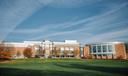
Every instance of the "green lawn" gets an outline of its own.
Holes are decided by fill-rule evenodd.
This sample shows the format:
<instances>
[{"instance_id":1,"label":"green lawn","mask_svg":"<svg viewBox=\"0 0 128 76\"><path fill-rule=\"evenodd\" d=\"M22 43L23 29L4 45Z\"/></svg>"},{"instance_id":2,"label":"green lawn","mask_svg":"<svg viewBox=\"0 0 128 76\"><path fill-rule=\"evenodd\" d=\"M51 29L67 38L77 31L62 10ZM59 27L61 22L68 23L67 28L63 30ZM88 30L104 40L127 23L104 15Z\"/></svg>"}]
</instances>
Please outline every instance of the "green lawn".
<instances>
[{"instance_id":1,"label":"green lawn","mask_svg":"<svg viewBox=\"0 0 128 76\"><path fill-rule=\"evenodd\" d=\"M0 63L0 76L128 76L128 61L120 60L88 60L72 59L49 59L45 60L41 59L22 59L20 60L13 60L7 63Z\"/></svg>"}]
</instances>

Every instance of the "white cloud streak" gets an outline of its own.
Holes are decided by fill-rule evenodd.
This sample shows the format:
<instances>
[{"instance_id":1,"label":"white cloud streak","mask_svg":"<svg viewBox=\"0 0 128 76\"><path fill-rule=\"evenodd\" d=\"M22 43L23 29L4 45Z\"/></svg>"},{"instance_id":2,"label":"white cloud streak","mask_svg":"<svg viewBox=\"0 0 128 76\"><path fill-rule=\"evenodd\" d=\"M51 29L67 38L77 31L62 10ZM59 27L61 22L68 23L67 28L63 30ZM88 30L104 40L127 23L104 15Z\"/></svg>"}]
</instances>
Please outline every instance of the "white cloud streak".
<instances>
[{"instance_id":1,"label":"white cloud streak","mask_svg":"<svg viewBox=\"0 0 128 76\"><path fill-rule=\"evenodd\" d=\"M61 7L65 8L68 8L81 7L81 6L93 4L99 2L103 0L55 0L48 6L51 6L57 8L63 8Z\"/></svg>"},{"instance_id":2,"label":"white cloud streak","mask_svg":"<svg viewBox=\"0 0 128 76\"><path fill-rule=\"evenodd\" d=\"M115 38L126 36L126 35L128 32L128 28L125 29L116 31L104 33L97 35L91 37L87 39L87 42L106 42L115 41L117 39Z\"/></svg>"},{"instance_id":3,"label":"white cloud streak","mask_svg":"<svg viewBox=\"0 0 128 76\"><path fill-rule=\"evenodd\" d=\"M86 32L85 33L84 37L89 38L85 36L89 35L89 33L90 32L90 36L91 35L92 35L91 33L96 31L93 31L93 30L97 28L97 30L100 30L96 27L100 27L100 29L106 29L111 27L111 25L116 25L112 27L118 27L116 26L124 24L122 22L112 23L111 22L118 19L118 17L119 19L121 14L116 13L123 8L127 6L126 2L125 4L123 4L115 8L115 7L111 9L111 10L107 12L103 12L103 13L97 16L89 17L89 18L74 22L64 23L56 25L58 24L52 24L49 28L45 28L45 30L54 30L54 28L59 29L64 28L69 29L67 28L71 28L75 26L79 26L80 24L84 24L82 25L87 27L85 28L79 28L75 30L64 31L54 32L50 33L47 35L44 34L44 35L32 38L32 40L37 39L37 40L40 39L45 38L49 38L55 36L71 35L75 33L76 33L76 35L82 32ZM93 37L93 39L96 38L96 40L97 40L99 36L95 36L97 37ZM114 34L117 38L118 37L117 34ZM107 38L104 34L103 36ZM125 25L127 22L124 22ZM69 26L64 26L64 25L68 25ZM108 34L112 33L113 34L113 32L111 32ZM44 30L43 27L42 30ZM89 31L90 30L91 30L91 32ZM88 33L86 33L87 31ZM89 23L86 23L87 22ZM107 26L108 25L110 26ZM104 26L106 27L103 27ZM126 36L126 33L125 34Z\"/></svg>"},{"instance_id":4,"label":"white cloud streak","mask_svg":"<svg viewBox=\"0 0 128 76\"><path fill-rule=\"evenodd\" d=\"M61 5L65 7L68 6L68 7L72 7L79 6L84 3L85 4L84 2L88 3L92 3L100 0L92 1L94 0L14 0L12 1L8 0L4 0L6 1L1 1L0 10L0 28L1 26L0 31L0 40L4 40L10 32L12 32L14 28L24 21L25 20L35 12L39 9L49 4L53 7L55 6L56 7ZM31 30L24 30L23 32L20 30L16 30L18 34L19 33L30 33L29 31L37 32L41 32L33 29L29 29Z\"/></svg>"},{"instance_id":5,"label":"white cloud streak","mask_svg":"<svg viewBox=\"0 0 128 76\"><path fill-rule=\"evenodd\" d=\"M38 28L24 29L15 29L14 31L11 31L23 21L33 14L36 11L40 8L48 4L53 7L62 6L72 7L79 6L81 2L82 3L87 2L86 4L96 3L95 2L94 0L56 0L52 2L52 0L46 0L48 1L40 0L36 0L38 1L33 0L30 2L25 2L27 4L24 4L24 1L20 0L22 2L17 1L16 3L17 4L10 7L6 7L6 8L1 14L0 12L0 16L2 16L2 18L0 18L0 20L3 20L0 23L3 23L1 24L2 29L0 29L0 30L4 29L9 29L6 31L3 33L3 31L0 32L0 35L3 35L3 38L7 36L8 33L9 32L11 32L17 34L34 34L41 33L42 31L42 35L33 37L34 38L30 38L30 40L38 40L44 38L51 38L55 36L61 36L65 35L70 36L73 34L77 34L75 35L76 39L80 39L81 41L87 39L91 42L93 39L95 42L99 41L103 41L114 40L114 39L119 37L126 36L126 35L128 31L127 27L123 30L115 30L111 32L107 32L96 35L94 35L91 33L96 31L92 31L97 28L97 30L100 30L96 27L100 27L100 29L106 29L110 27L110 24L111 25L115 25L115 27L117 26L116 24L120 25L122 24L121 22L113 23L111 23L115 20L116 20L122 16L122 14L118 13L121 9L125 8L128 4L128 3L125 3L121 5L119 5L115 7L111 7L111 9L103 11L101 14L87 18L77 21L71 21L63 23L57 24L51 24L43 25L43 26ZM74 30L69 30L65 31L65 30L62 31L61 29L66 29L74 27L76 26L85 27L83 28L78 28ZM48 31L49 31L52 30L54 31L52 32L47 35L46 35ZM79 37L77 37L81 32L83 36ZM61 30L60 32L56 31L57 29ZM96 2L98 1L102 1L100 0L96 0ZM10 6L9 3L6 5L9 6ZM1 7L0 10L2 9ZM6 12L8 13L3 13ZM109 26L107 26L108 24ZM8 11L10 12L7 12ZM124 23L125 25L125 22ZM103 27L104 26L106 27ZM84 32L86 33L83 33Z\"/></svg>"},{"instance_id":6,"label":"white cloud streak","mask_svg":"<svg viewBox=\"0 0 128 76\"><path fill-rule=\"evenodd\" d=\"M50 0L45 1L43 0L14 0L16 1L5 0L4 2L3 0L0 6L0 28L1 26L0 31L0 36L1 34L0 39L0 40L4 40L9 33L17 26L26 19L30 16L40 8L50 3ZM6 30L7 29L9 30Z\"/></svg>"}]
</instances>

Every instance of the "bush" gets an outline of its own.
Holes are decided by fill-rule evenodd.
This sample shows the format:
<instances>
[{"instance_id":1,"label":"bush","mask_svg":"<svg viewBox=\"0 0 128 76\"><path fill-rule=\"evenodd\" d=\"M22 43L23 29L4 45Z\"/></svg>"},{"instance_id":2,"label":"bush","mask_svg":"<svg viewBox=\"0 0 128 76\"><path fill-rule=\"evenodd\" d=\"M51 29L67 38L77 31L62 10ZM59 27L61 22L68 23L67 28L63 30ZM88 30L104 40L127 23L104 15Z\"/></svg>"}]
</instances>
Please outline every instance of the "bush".
<instances>
[{"instance_id":1,"label":"bush","mask_svg":"<svg viewBox=\"0 0 128 76\"><path fill-rule=\"evenodd\" d=\"M30 58L32 57L32 49L30 48L26 48L23 53L25 57Z\"/></svg>"},{"instance_id":2,"label":"bush","mask_svg":"<svg viewBox=\"0 0 128 76\"><path fill-rule=\"evenodd\" d=\"M9 51L0 51L0 59L11 59L11 52Z\"/></svg>"}]
</instances>

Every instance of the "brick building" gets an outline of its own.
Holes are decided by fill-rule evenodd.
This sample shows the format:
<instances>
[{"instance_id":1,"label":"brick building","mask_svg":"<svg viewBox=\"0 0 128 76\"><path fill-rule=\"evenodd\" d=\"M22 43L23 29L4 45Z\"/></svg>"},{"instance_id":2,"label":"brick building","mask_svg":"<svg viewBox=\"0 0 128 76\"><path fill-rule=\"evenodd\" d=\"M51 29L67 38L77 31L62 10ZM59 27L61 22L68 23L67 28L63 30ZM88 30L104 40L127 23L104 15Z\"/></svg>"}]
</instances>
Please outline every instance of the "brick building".
<instances>
[{"instance_id":1,"label":"brick building","mask_svg":"<svg viewBox=\"0 0 128 76\"><path fill-rule=\"evenodd\" d=\"M45 41L32 41L16 42L5 42L0 44L0 48L4 48L5 51L11 51L11 58L16 59L21 58L25 58L24 53L24 52L26 49L27 48L31 49L32 53L32 56L30 57L40 57L49 58L47 57L54 58L59 57L64 58L71 57L80 58L80 53L79 53L80 51L79 46L80 48L79 44L80 43L75 40L66 40L63 42L54 42L47 40L43 40Z\"/></svg>"},{"instance_id":2,"label":"brick building","mask_svg":"<svg viewBox=\"0 0 128 76\"><path fill-rule=\"evenodd\" d=\"M96 59L127 59L128 57L128 56L125 43L121 42L108 42L104 43L100 43L86 44L84 48L84 53L83 51L84 58L88 58L87 59L89 58Z\"/></svg>"}]
</instances>

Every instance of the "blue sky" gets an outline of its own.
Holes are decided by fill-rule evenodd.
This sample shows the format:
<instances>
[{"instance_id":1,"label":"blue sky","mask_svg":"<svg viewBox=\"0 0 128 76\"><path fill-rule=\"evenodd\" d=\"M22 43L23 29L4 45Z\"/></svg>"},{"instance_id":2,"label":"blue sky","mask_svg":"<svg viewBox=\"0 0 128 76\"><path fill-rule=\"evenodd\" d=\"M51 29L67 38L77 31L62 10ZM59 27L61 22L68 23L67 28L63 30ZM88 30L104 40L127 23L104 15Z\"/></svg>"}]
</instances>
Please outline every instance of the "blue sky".
<instances>
[{"instance_id":1,"label":"blue sky","mask_svg":"<svg viewBox=\"0 0 128 76\"><path fill-rule=\"evenodd\" d=\"M67 39L70 40L77 40L81 42L81 43L100 42L122 41L128 41L128 1L126 0L0 0L0 40L11 41L15 41L34 40L45 40L62 41Z\"/></svg>"}]
</instances>

